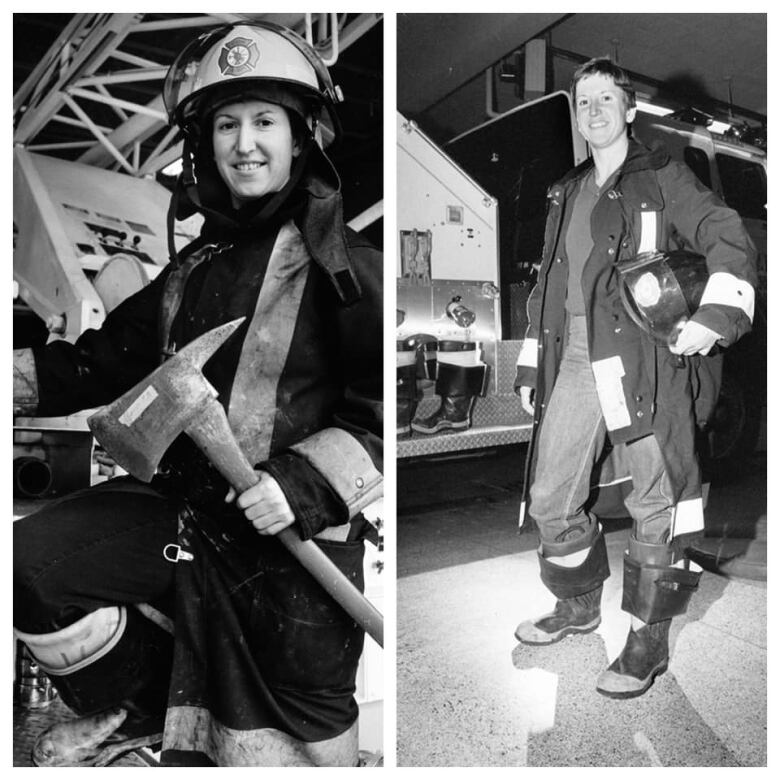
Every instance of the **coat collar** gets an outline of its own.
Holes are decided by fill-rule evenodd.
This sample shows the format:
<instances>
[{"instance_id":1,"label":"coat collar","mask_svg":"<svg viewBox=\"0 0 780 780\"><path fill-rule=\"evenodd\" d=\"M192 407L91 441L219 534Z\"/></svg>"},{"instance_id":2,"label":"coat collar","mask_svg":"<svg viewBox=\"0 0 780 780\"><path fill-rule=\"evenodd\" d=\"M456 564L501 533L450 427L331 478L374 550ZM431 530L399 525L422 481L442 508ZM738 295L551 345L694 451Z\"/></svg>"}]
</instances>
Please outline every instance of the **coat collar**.
<instances>
[{"instance_id":1,"label":"coat collar","mask_svg":"<svg viewBox=\"0 0 780 780\"><path fill-rule=\"evenodd\" d=\"M629 139L629 145L626 158L619 170L616 185L625 175L648 170L656 171L666 165L670 158L668 153L662 144L657 144L650 147L646 147L633 139ZM554 184L550 191L554 193L574 182L580 181L594 166L593 159L589 158L568 172L564 177Z\"/></svg>"}]
</instances>

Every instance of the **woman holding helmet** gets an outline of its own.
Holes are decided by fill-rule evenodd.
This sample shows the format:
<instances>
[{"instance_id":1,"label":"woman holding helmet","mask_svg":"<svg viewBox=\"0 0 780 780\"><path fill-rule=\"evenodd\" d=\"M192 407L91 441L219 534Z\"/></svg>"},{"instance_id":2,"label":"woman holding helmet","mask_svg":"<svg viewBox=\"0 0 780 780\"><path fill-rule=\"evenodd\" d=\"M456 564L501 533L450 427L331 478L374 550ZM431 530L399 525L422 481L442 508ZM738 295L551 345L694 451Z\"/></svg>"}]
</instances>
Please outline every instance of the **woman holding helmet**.
<instances>
[{"instance_id":1,"label":"woman holding helmet","mask_svg":"<svg viewBox=\"0 0 780 780\"><path fill-rule=\"evenodd\" d=\"M15 525L15 629L79 719L53 727L37 741L33 756L39 765L94 765L131 746L160 742L165 765L355 765L357 761L357 706L352 695L364 634L273 536L290 525L305 539L313 539L358 588L362 588L363 542L373 531L360 511L381 495L382 374L381 341L381 256L343 223L338 177L318 142L322 108L334 117L338 93L313 48L289 30L269 23L242 23L204 34L180 54L166 78L164 97L171 119L184 134L184 168L171 203L169 222L199 211L205 218L199 239L179 253L152 283L111 312L99 331L84 332L74 346L63 342L15 354L15 374L40 414L62 414L112 401L184 345L220 324L245 316L246 320L203 369L225 408L237 441L258 472L259 483L237 497L193 444L183 436L170 447L150 487L125 477L67 496Z\"/></svg>"},{"instance_id":2,"label":"woman holding helmet","mask_svg":"<svg viewBox=\"0 0 780 780\"><path fill-rule=\"evenodd\" d=\"M637 110L635 92L627 73L606 57L583 63L573 75L571 92L579 132L589 144L592 156L550 188L544 252L538 281L528 300L529 327L518 360L515 388L535 423L526 463L523 515L532 517L539 530L540 579L556 599L553 611L519 623L514 636L526 645L551 645L574 635L591 632L600 625L603 584L610 575L605 537L592 503L592 485L629 485L623 502L633 524L624 558L622 607L631 617L624 649L598 677L595 690L612 699L641 697L669 665L669 632L673 618L684 613L700 578L686 557L686 539L703 529L703 490L695 446L697 429L713 414L723 362L712 347L728 347L751 329L756 271L756 251L738 215L701 184L687 167L671 159L664 147L646 148L629 134ZM626 269L656 250L667 259L681 248L705 257L708 279L697 310L674 331L674 340L656 344L622 305L620 279ZM657 278L652 279L644 302L662 297Z\"/></svg>"}]
</instances>

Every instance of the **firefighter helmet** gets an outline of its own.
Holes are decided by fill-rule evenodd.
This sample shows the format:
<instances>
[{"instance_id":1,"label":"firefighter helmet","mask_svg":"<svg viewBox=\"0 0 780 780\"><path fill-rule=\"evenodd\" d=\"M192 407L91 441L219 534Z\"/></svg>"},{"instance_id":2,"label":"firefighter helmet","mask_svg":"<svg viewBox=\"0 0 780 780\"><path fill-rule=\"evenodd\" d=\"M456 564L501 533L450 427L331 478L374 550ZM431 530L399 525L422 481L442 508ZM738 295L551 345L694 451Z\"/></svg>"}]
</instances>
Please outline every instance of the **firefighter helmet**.
<instances>
[{"instance_id":1,"label":"firefighter helmet","mask_svg":"<svg viewBox=\"0 0 780 780\"><path fill-rule=\"evenodd\" d=\"M633 321L658 344L669 345L674 343L681 328L698 308L709 276L704 256L683 250L643 253L633 260L618 266L620 295L625 309Z\"/></svg>"},{"instance_id":2,"label":"firefighter helmet","mask_svg":"<svg viewBox=\"0 0 780 780\"><path fill-rule=\"evenodd\" d=\"M339 88L334 86L327 69L317 53L302 37L285 27L264 21L249 21L220 27L198 37L182 51L168 71L163 90L164 103L171 123L180 126L188 136L197 131L205 110L213 108L217 100L242 95L258 96L280 104L300 115L314 132L322 106L326 108L338 134L335 106L342 98Z\"/></svg>"}]
</instances>

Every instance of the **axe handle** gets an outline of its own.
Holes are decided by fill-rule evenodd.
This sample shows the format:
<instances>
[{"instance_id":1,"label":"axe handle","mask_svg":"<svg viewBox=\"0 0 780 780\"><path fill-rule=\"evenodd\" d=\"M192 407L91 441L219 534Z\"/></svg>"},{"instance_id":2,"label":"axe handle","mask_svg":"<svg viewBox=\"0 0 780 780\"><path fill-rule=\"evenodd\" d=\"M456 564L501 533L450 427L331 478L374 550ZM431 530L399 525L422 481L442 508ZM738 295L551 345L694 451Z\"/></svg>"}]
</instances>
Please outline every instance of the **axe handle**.
<instances>
[{"instance_id":1,"label":"axe handle","mask_svg":"<svg viewBox=\"0 0 780 780\"><path fill-rule=\"evenodd\" d=\"M379 645L383 646L383 616L312 540L302 540L291 527L287 527L275 535L320 584ZM238 445L230 427L223 407L214 399L210 399L185 431L218 470L240 494L256 484L259 479L254 469Z\"/></svg>"}]
</instances>

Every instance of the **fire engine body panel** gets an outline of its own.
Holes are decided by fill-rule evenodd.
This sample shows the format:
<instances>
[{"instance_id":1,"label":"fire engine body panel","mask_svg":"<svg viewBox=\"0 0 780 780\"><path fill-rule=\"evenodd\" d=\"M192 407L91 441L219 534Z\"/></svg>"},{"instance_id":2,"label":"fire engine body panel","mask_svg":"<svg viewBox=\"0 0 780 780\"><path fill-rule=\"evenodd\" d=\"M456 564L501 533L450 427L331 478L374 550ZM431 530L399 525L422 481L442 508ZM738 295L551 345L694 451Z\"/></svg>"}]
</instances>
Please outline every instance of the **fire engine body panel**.
<instances>
[{"instance_id":1,"label":"fire engine body panel","mask_svg":"<svg viewBox=\"0 0 780 780\"><path fill-rule=\"evenodd\" d=\"M501 341L499 289L497 201L462 170L415 125L399 114L397 126L398 160L397 306L403 318L396 333L399 341L419 333L439 339L477 343L476 357L491 367L486 396L476 402L472 426L468 431L435 435L416 435L398 442L398 457L455 451L526 440L530 434L531 419L522 410L512 388L520 343ZM434 410L437 403L432 382L428 381L417 413L419 417ZM463 328L446 312L453 302L473 314L473 323Z\"/></svg>"},{"instance_id":2,"label":"fire engine body panel","mask_svg":"<svg viewBox=\"0 0 780 780\"><path fill-rule=\"evenodd\" d=\"M418 127L398 115L398 212L397 305L405 317L396 334L399 340L421 332L442 339L477 341L491 374L485 397L476 400L470 430L432 435L413 435L397 442L399 458L517 443L530 439L532 420L523 410L513 388L517 359L527 323L525 305L541 255L547 187L585 157L585 145L575 131L568 95L556 93L517 107L455 138L442 151ZM469 328L460 327L445 312L455 298L477 317ZM425 396L416 414L419 418L435 408L432 383L425 383Z\"/></svg>"}]
</instances>

